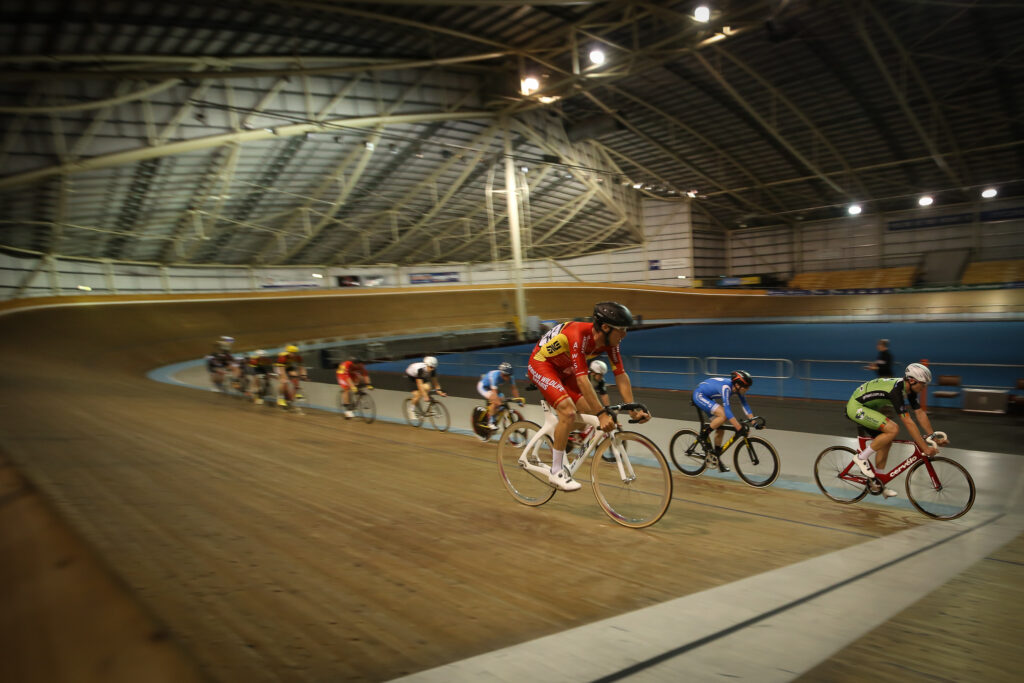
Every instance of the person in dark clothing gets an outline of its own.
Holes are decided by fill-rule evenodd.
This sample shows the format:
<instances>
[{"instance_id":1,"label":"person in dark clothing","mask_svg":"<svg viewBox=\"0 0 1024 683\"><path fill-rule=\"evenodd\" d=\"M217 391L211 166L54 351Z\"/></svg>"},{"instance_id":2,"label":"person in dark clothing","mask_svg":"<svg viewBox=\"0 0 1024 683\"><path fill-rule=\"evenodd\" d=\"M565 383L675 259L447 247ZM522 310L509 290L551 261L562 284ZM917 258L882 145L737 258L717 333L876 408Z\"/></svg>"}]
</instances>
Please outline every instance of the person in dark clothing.
<instances>
[{"instance_id":1,"label":"person in dark clothing","mask_svg":"<svg viewBox=\"0 0 1024 683\"><path fill-rule=\"evenodd\" d=\"M873 362L865 367L876 371L879 378L885 378L893 376L892 372L893 364L892 354L889 350L889 339L879 339L877 343L878 355L877 359Z\"/></svg>"}]
</instances>

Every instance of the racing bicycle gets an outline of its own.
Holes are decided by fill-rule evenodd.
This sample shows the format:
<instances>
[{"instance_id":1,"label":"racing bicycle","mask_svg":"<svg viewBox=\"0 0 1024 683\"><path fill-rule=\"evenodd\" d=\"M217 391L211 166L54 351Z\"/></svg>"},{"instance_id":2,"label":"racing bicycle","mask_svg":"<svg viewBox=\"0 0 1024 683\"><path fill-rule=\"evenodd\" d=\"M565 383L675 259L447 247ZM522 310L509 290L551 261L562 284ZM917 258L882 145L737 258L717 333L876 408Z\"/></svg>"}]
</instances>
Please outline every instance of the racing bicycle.
<instances>
[{"instance_id":1,"label":"racing bicycle","mask_svg":"<svg viewBox=\"0 0 1024 683\"><path fill-rule=\"evenodd\" d=\"M444 404L435 399L436 390L431 389L428 393L428 402L424 406L420 401L416 401L414 406L412 399L407 397L403 403L403 414L408 424L417 427L428 423L435 429L439 431L447 431L450 426L450 414Z\"/></svg>"},{"instance_id":2,"label":"racing bicycle","mask_svg":"<svg viewBox=\"0 0 1024 683\"><path fill-rule=\"evenodd\" d=\"M754 487L767 487L776 480L780 472L780 459L774 446L762 437L748 436L747 432L750 427L760 430L766 426L765 418L759 417L739 421L745 428L738 432L727 424L722 427L733 432L717 454L710 440L711 432L706 428L703 411L698 408L701 430L700 434L690 429L679 430L672 438L669 451L672 461L683 474L690 476L700 476L708 467L719 468L723 455L734 445L734 465L737 475L747 484Z\"/></svg>"},{"instance_id":3,"label":"racing bicycle","mask_svg":"<svg viewBox=\"0 0 1024 683\"><path fill-rule=\"evenodd\" d=\"M360 383L355 390L351 392L351 401L352 405L351 409L357 419L361 419L368 423L374 422L376 415L376 409L375 402L370 392L374 387L370 384ZM344 390L339 390L338 395L338 406L343 415L348 408L344 405Z\"/></svg>"},{"instance_id":4,"label":"racing bicycle","mask_svg":"<svg viewBox=\"0 0 1024 683\"><path fill-rule=\"evenodd\" d=\"M492 433L501 433L511 424L524 420L523 414L517 409L523 404L524 399L518 398L505 398L494 417L494 423L499 429L491 430L488 425L487 414L488 404L474 407L472 412L471 423L474 433L482 439L486 437L489 441Z\"/></svg>"},{"instance_id":5,"label":"racing bicycle","mask_svg":"<svg viewBox=\"0 0 1024 683\"><path fill-rule=\"evenodd\" d=\"M656 523L666 512L671 501L673 486L671 471L665 457L653 441L639 433L619 430L618 426L610 433L602 432L598 416L579 414L578 419L595 428L599 434L590 440L581 455L566 451L564 465L575 478L583 463L591 456L590 482L598 503L608 516L617 523L632 528L643 528ZM549 501L557 491L548 481L552 456L554 430L558 421L557 414L542 400L545 418L543 427L526 420L513 423L501 435L498 446L497 459L499 474L506 489L519 502L528 506L539 506ZM618 413L638 409L647 412L646 407L638 402L607 406L604 411L614 418ZM608 451L613 455L610 461L602 458Z\"/></svg>"}]
</instances>

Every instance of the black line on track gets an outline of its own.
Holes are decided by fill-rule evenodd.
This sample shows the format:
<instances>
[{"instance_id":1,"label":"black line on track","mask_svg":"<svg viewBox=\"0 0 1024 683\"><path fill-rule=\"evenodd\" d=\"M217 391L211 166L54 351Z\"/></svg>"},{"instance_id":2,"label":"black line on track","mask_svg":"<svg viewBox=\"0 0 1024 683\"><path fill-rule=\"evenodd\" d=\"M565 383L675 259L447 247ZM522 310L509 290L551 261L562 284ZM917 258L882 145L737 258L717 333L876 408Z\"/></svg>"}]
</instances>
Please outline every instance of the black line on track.
<instances>
[{"instance_id":1,"label":"black line on track","mask_svg":"<svg viewBox=\"0 0 1024 683\"><path fill-rule=\"evenodd\" d=\"M753 625L831 592L838 588L871 575L905 560L944 544L968 533L975 531L1004 517L1004 512L973 527L969 528L860 573L837 582L831 585L736 624L642 661L600 678L594 679L594 683L606 683L619 680L638 673L661 663Z\"/></svg>"}]
</instances>

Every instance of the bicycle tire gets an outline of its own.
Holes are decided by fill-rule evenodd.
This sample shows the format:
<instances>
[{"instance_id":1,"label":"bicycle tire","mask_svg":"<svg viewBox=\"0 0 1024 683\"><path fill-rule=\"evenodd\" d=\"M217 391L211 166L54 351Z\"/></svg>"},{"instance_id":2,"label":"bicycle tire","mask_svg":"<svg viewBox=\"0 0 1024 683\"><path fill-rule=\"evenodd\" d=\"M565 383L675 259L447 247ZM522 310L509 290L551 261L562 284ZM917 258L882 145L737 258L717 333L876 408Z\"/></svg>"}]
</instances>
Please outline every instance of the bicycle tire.
<instances>
[{"instance_id":1,"label":"bicycle tire","mask_svg":"<svg viewBox=\"0 0 1024 683\"><path fill-rule=\"evenodd\" d=\"M358 392L354 404L354 412L357 418L364 420L368 424L374 422L376 417L376 412L375 401L369 393L363 392Z\"/></svg>"},{"instance_id":2,"label":"bicycle tire","mask_svg":"<svg viewBox=\"0 0 1024 683\"><path fill-rule=\"evenodd\" d=\"M431 425L438 431L444 432L448 430L450 426L450 416L446 406L438 401L431 401L428 405L425 415L425 419L430 421Z\"/></svg>"},{"instance_id":3,"label":"bicycle tire","mask_svg":"<svg viewBox=\"0 0 1024 683\"><path fill-rule=\"evenodd\" d=\"M744 482L753 487L760 488L769 486L778 478L780 471L780 459L773 445L762 437L748 437L734 446L734 468L737 474Z\"/></svg>"},{"instance_id":4,"label":"bicycle tire","mask_svg":"<svg viewBox=\"0 0 1024 683\"><path fill-rule=\"evenodd\" d=\"M505 411L499 421L500 434L504 434L507 429L517 422L526 422L522 415L517 413L512 413ZM527 444L528 436L523 429L512 437L512 442L518 446Z\"/></svg>"},{"instance_id":5,"label":"bicycle tire","mask_svg":"<svg viewBox=\"0 0 1024 683\"><path fill-rule=\"evenodd\" d=\"M618 524L631 528L644 528L652 525L663 517L671 502L673 486L672 474L668 463L660 449L647 437L635 432L617 432L613 437L604 441L597 449L593 457L591 469L591 483L597 502L609 517ZM603 455L612 447L613 443L619 444L619 450L632 466L634 478L624 481L620 473L617 458L610 461L604 460Z\"/></svg>"},{"instance_id":6,"label":"bicycle tire","mask_svg":"<svg viewBox=\"0 0 1024 683\"><path fill-rule=\"evenodd\" d=\"M413 406L412 398L407 398L403 401L402 410L403 417L407 423L415 427L419 427L423 422L423 415L421 411L417 410L412 417L410 415L410 411Z\"/></svg>"},{"instance_id":7,"label":"bicycle tire","mask_svg":"<svg viewBox=\"0 0 1024 683\"><path fill-rule=\"evenodd\" d=\"M684 429L673 435L670 445L670 456L677 469L685 475L695 477L703 473L707 466L704 453L699 442L699 436L694 430Z\"/></svg>"},{"instance_id":8,"label":"bicycle tire","mask_svg":"<svg viewBox=\"0 0 1024 683\"><path fill-rule=\"evenodd\" d=\"M839 476L857 453L855 449L845 446L834 446L825 449L816 458L814 468L815 481L822 493L835 502L846 504L855 503L863 499L868 493L867 483L862 484L844 479ZM859 469L854 473L859 476Z\"/></svg>"},{"instance_id":9,"label":"bicycle tire","mask_svg":"<svg viewBox=\"0 0 1024 683\"><path fill-rule=\"evenodd\" d=\"M523 453L523 446L512 440L513 436L517 438L525 434L527 442L540 430L540 426L533 422L524 420L513 423L499 437L497 453L497 462L499 475L506 489L519 503L532 507L540 506L547 502L555 495L556 491L542 475L524 469L519 460ZM549 467L553 442L549 435L540 438L528 455L530 462L535 465Z\"/></svg>"},{"instance_id":10,"label":"bicycle tire","mask_svg":"<svg viewBox=\"0 0 1024 683\"><path fill-rule=\"evenodd\" d=\"M927 468L927 460L923 459L913 465L907 473L906 491L909 500L918 511L932 519L947 520L957 519L970 510L974 503L976 495L976 488L973 479L968 471L956 461L940 456L935 456L930 459L932 466L940 480L941 489L935 489Z\"/></svg>"}]
</instances>

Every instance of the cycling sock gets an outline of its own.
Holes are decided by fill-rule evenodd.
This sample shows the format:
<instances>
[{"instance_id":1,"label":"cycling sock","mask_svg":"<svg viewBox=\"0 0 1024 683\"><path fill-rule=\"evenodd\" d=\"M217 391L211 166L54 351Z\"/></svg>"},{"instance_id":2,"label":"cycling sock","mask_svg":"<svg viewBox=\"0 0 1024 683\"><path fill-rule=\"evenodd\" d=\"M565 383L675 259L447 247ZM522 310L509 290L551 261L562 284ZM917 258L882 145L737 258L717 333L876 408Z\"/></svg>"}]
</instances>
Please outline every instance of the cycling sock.
<instances>
[{"instance_id":1,"label":"cycling sock","mask_svg":"<svg viewBox=\"0 0 1024 683\"><path fill-rule=\"evenodd\" d=\"M864 450L858 453L856 457L862 460L866 461L877 452L873 450L870 445L866 445Z\"/></svg>"},{"instance_id":2,"label":"cycling sock","mask_svg":"<svg viewBox=\"0 0 1024 683\"><path fill-rule=\"evenodd\" d=\"M563 462L565 451L554 449L552 451L553 460L551 470L552 474L555 474L563 469Z\"/></svg>"}]
</instances>

